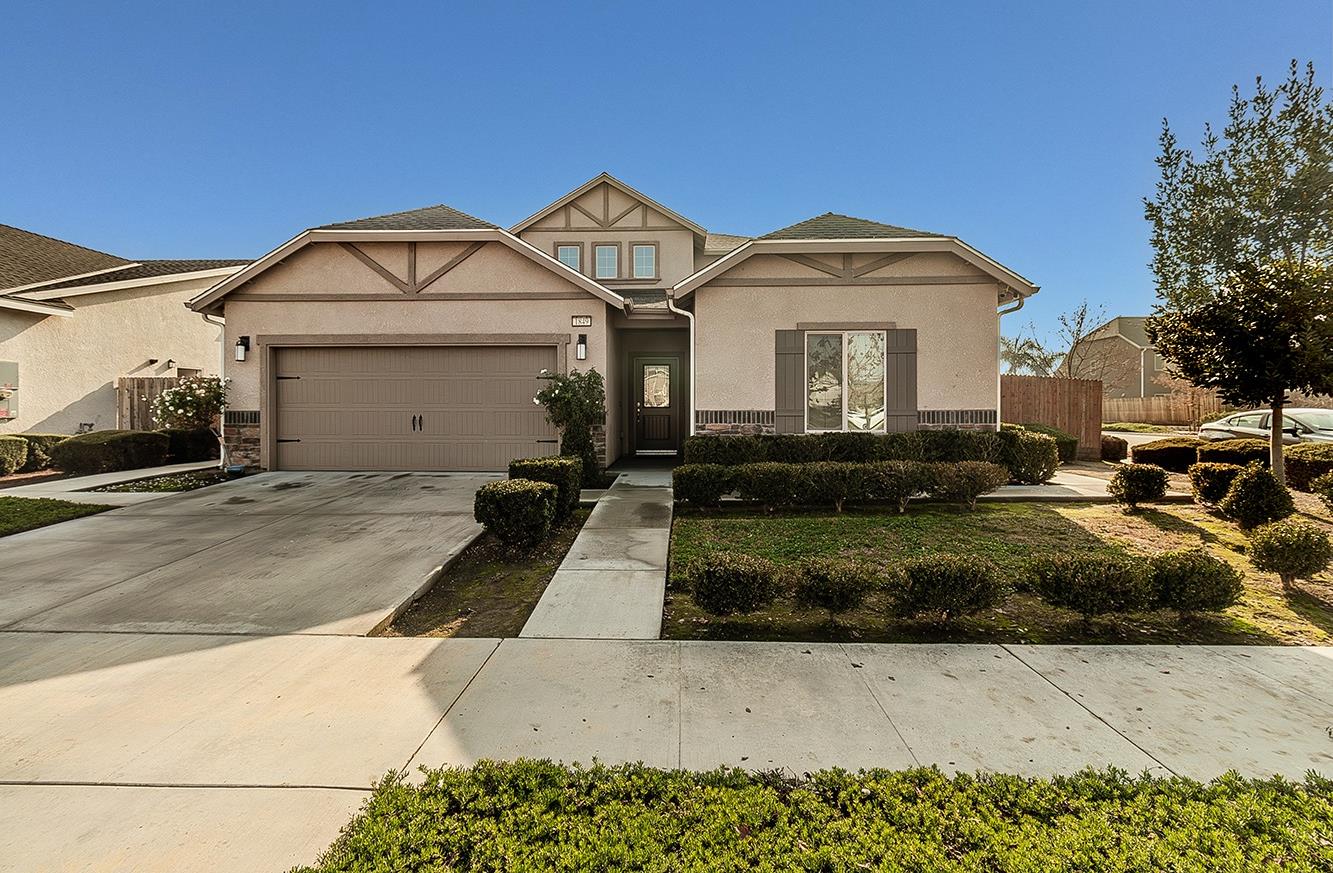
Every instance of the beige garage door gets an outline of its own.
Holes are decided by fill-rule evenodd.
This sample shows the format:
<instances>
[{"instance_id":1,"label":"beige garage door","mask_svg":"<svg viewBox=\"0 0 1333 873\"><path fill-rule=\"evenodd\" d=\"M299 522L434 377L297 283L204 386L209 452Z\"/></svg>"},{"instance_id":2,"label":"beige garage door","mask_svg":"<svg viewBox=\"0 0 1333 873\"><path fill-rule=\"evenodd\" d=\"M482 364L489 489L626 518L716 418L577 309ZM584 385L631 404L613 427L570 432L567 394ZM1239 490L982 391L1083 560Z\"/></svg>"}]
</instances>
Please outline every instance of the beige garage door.
<instances>
[{"instance_id":1,"label":"beige garage door","mask_svg":"<svg viewBox=\"0 0 1333 873\"><path fill-rule=\"evenodd\" d=\"M538 371L556 367L556 349L548 346L457 346L453 347L311 347L276 349L274 389L276 393L276 468L291 470L336 470L481 471L505 469L511 459L556 454L556 435L532 398L539 389Z\"/></svg>"}]
</instances>

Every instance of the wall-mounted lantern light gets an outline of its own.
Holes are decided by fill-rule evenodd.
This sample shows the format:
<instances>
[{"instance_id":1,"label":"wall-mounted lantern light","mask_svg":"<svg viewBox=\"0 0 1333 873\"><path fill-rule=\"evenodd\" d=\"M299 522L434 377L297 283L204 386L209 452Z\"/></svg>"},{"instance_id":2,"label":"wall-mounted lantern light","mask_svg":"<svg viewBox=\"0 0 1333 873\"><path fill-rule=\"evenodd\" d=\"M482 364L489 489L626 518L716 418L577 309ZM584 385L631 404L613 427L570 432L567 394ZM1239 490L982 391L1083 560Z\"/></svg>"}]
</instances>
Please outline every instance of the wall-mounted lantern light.
<instances>
[{"instance_id":1,"label":"wall-mounted lantern light","mask_svg":"<svg viewBox=\"0 0 1333 873\"><path fill-rule=\"evenodd\" d=\"M582 361L586 360L588 351L587 338L587 334L579 334L577 339L576 348L576 360Z\"/></svg>"},{"instance_id":2,"label":"wall-mounted lantern light","mask_svg":"<svg viewBox=\"0 0 1333 873\"><path fill-rule=\"evenodd\" d=\"M235 345L235 360L239 362L245 361L247 353L250 347L250 338L247 334L238 338Z\"/></svg>"},{"instance_id":3,"label":"wall-mounted lantern light","mask_svg":"<svg viewBox=\"0 0 1333 873\"><path fill-rule=\"evenodd\" d=\"M166 362L166 367L169 369L176 368L177 362L173 359L168 359Z\"/></svg>"}]
</instances>

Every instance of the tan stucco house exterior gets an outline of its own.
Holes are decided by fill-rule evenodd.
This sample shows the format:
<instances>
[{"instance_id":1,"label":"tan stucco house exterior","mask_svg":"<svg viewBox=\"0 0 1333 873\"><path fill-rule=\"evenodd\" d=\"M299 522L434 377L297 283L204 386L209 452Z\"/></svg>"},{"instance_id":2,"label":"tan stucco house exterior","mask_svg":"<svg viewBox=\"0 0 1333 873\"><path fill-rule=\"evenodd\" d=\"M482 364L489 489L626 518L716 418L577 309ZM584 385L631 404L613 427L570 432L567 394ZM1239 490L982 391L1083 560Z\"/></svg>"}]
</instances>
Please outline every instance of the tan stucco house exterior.
<instances>
[{"instance_id":1,"label":"tan stucco house exterior","mask_svg":"<svg viewBox=\"0 0 1333 873\"><path fill-rule=\"evenodd\" d=\"M997 426L999 317L1038 290L1031 282L954 237L828 213L756 238L715 233L604 173L507 229L443 205L308 229L192 300L193 310L224 317L231 396L225 426L231 458L270 469L496 470L515 457L555 453L556 439L533 400L541 370L595 369L606 378L609 413L602 437L607 462L631 454L675 454L690 433L773 433Z\"/></svg>"},{"instance_id":2,"label":"tan stucco house exterior","mask_svg":"<svg viewBox=\"0 0 1333 873\"><path fill-rule=\"evenodd\" d=\"M189 311L184 303L241 268L245 260L132 260L7 225L0 225L0 433L71 433L117 427L115 382L119 377L217 374L220 369L220 326Z\"/></svg>"}]
</instances>

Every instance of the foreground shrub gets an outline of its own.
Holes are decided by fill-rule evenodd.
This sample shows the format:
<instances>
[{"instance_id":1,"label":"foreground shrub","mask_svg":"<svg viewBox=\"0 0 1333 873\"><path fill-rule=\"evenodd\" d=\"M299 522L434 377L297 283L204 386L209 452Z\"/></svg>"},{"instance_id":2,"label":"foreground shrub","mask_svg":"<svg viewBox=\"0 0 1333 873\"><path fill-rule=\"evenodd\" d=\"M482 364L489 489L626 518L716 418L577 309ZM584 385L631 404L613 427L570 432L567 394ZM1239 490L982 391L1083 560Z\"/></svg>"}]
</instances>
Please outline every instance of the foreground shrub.
<instances>
[{"instance_id":1,"label":"foreground shrub","mask_svg":"<svg viewBox=\"0 0 1333 873\"><path fill-rule=\"evenodd\" d=\"M20 435L27 443L28 449L26 461L20 469L21 472L33 472L51 468L53 462L50 453L51 448L58 443L69 438L69 435L58 434L24 433Z\"/></svg>"},{"instance_id":2,"label":"foreground shrub","mask_svg":"<svg viewBox=\"0 0 1333 873\"><path fill-rule=\"evenodd\" d=\"M583 487L596 488L602 485L602 458L593 435L594 428L605 423L607 413L604 379L594 367L585 372L573 369L567 374L542 370L537 377L545 383L533 400L545 408L547 422L560 430L559 455L580 458Z\"/></svg>"},{"instance_id":3,"label":"foreground shrub","mask_svg":"<svg viewBox=\"0 0 1333 873\"><path fill-rule=\"evenodd\" d=\"M1188 472L1194 498L1198 503L1210 506L1217 506L1227 494L1232 484L1243 468L1238 465L1226 463L1200 462L1191 466Z\"/></svg>"},{"instance_id":4,"label":"foreground shrub","mask_svg":"<svg viewBox=\"0 0 1333 873\"><path fill-rule=\"evenodd\" d=\"M687 438L684 444L685 464L711 463L732 466L763 462L805 464L823 461L868 462L898 460L938 462L982 461L1023 464L1027 476L1041 476L1045 464L1045 436L1009 426L1030 436L1027 440L990 431L977 431L952 428L879 434L842 433L718 436L695 435ZM1059 460L1055 443L1051 439L1049 468L1052 472ZM1023 452L1016 448L1022 442Z\"/></svg>"},{"instance_id":5,"label":"foreground shrub","mask_svg":"<svg viewBox=\"0 0 1333 873\"><path fill-rule=\"evenodd\" d=\"M685 465L704 464L716 464L733 466L764 461L766 457L764 445L757 436L738 435L734 436L689 436L684 443L684 461Z\"/></svg>"},{"instance_id":6,"label":"foreground shrub","mask_svg":"<svg viewBox=\"0 0 1333 873\"><path fill-rule=\"evenodd\" d=\"M1307 492L1312 490L1314 481L1322 476L1333 473L1333 443L1302 443L1284 448L1284 466L1287 485L1294 489Z\"/></svg>"},{"instance_id":7,"label":"foreground shrub","mask_svg":"<svg viewBox=\"0 0 1333 873\"><path fill-rule=\"evenodd\" d=\"M1326 569L1333 556L1333 549L1328 534L1314 525L1300 520L1284 520L1264 525L1253 532L1250 538L1249 554L1255 567L1261 570L1276 573L1280 578L1284 587L1289 589L1299 578L1310 578Z\"/></svg>"},{"instance_id":8,"label":"foreground shrub","mask_svg":"<svg viewBox=\"0 0 1333 873\"><path fill-rule=\"evenodd\" d=\"M1142 561L1125 557L1097 555L1062 555L1047 557L1033 562L1031 569L1033 590L1047 603L1077 611L1087 620L1094 616L1110 613L1139 611L1149 606L1153 598L1149 575Z\"/></svg>"},{"instance_id":9,"label":"foreground shrub","mask_svg":"<svg viewBox=\"0 0 1333 873\"><path fill-rule=\"evenodd\" d=\"M1005 429L998 434L1003 447L1002 462L1016 483L1035 485L1045 483L1053 476L1059 463L1058 447L1054 437L1021 429Z\"/></svg>"},{"instance_id":10,"label":"foreground shrub","mask_svg":"<svg viewBox=\"0 0 1333 873\"><path fill-rule=\"evenodd\" d=\"M831 621L838 614L855 609L861 606L878 585L878 579L871 569L851 561L825 558L815 558L802 561L795 570L796 580L794 592L797 603L803 607L825 609L830 613Z\"/></svg>"},{"instance_id":11,"label":"foreground shrub","mask_svg":"<svg viewBox=\"0 0 1333 873\"><path fill-rule=\"evenodd\" d=\"M1205 441L1195 437L1177 436L1151 442L1133 447L1130 454L1134 464L1152 464L1172 472L1185 473L1190 465L1198 462L1198 449Z\"/></svg>"},{"instance_id":12,"label":"foreground shrub","mask_svg":"<svg viewBox=\"0 0 1333 873\"><path fill-rule=\"evenodd\" d=\"M734 475L735 488L741 499L761 503L769 510L781 506L793 505L808 494L808 479L805 471L809 465L762 462L738 466Z\"/></svg>"},{"instance_id":13,"label":"foreground shrub","mask_svg":"<svg viewBox=\"0 0 1333 873\"><path fill-rule=\"evenodd\" d=\"M719 505L723 496L732 489L733 479L733 468L725 465L699 463L701 464L689 464L675 468L672 473L673 495L675 499L697 507L714 507Z\"/></svg>"},{"instance_id":14,"label":"foreground shrub","mask_svg":"<svg viewBox=\"0 0 1333 873\"><path fill-rule=\"evenodd\" d=\"M698 607L715 616L750 613L766 607L773 602L780 590L778 568L767 560L739 553L718 552L694 562L689 571L692 599Z\"/></svg>"},{"instance_id":15,"label":"foreground shrub","mask_svg":"<svg viewBox=\"0 0 1333 873\"><path fill-rule=\"evenodd\" d=\"M1127 507L1129 511L1136 511L1139 504L1163 499L1166 493L1168 478L1166 471L1159 467L1148 464L1133 463L1128 465L1122 465L1113 475L1108 485L1108 493L1114 501Z\"/></svg>"},{"instance_id":16,"label":"foreground shrub","mask_svg":"<svg viewBox=\"0 0 1333 873\"><path fill-rule=\"evenodd\" d=\"M1061 463L1071 463L1076 460L1079 441L1077 437L1058 428L1042 424L1025 423L1021 426L1028 431L1049 436L1056 440L1058 457Z\"/></svg>"},{"instance_id":17,"label":"foreground shrub","mask_svg":"<svg viewBox=\"0 0 1333 873\"><path fill-rule=\"evenodd\" d=\"M1177 610L1182 613L1221 611L1237 603L1244 593L1243 576L1231 565L1200 548L1157 555L1150 560L1151 582L1157 602L1160 606Z\"/></svg>"},{"instance_id":18,"label":"foreground shrub","mask_svg":"<svg viewBox=\"0 0 1333 873\"><path fill-rule=\"evenodd\" d=\"M220 446L218 438L212 431L206 428L168 428L160 431L168 437L168 460L172 463L184 463L218 459L220 455Z\"/></svg>"},{"instance_id":19,"label":"foreground shrub","mask_svg":"<svg viewBox=\"0 0 1333 873\"><path fill-rule=\"evenodd\" d=\"M479 487L474 497L474 518L508 545L533 545L546 539L556 516L559 490L554 484L524 479L510 479L489 482Z\"/></svg>"},{"instance_id":20,"label":"foreground shrub","mask_svg":"<svg viewBox=\"0 0 1333 873\"><path fill-rule=\"evenodd\" d=\"M829 445L820 436L800 434L766 435L757 439L758 457L751 458L750 462L764 460L785 463L810 463L829 460Z\"/></svg>"},{"instance_id":21,"label":"foreground shrub","mask_svg":"<svg viewBox=\"0 0 1333 873\"><path fill-rule=\"evenodd\" d=\"M1311 490L1318 495L1329 511L1333 513L1333 471L1315 479L1311 484Z\"/></svg>"},{"instance_id":22,"label":"foreground shrub","mask_svg":"<svg viewBox=\"0 0 1333 873\"><path fill-rule=\"evenodd\" d=\"M81 475L158 466L166 464L169 446L169 436L160 432L104 430L73 436L54 445L49 452L55 466L68 473Z\"/></svg>"},{"instance_id":23,"label":"foreground shrub","mask_svg":"<svg viewBox=\"0 0 1333 873\"><path fill-rule=\"evenodd\" d=\"M905 512L910 500L924 491L931 480L931 465L917 461L884 461L868 465L867 473L867 487L869 499L886 502L897 506L899 512Z\"/></svg>"},{"instance_id":24,"label":"foreground shrub","mask_svg":"<svg viewBox=\"0 0 1333 873\"><path fill-rule=\"evenodd\" d=\"M1100 456L1102 461L1119 462L1128 457L1128 442L1124 438L1108 435L1102 435L1101 440Z\"/></svg>"},{"instance_id":25,"label":"foreground shrub","mask_svg":"<svg viewBox=\"0 0 1333 873\"><path fill-rule=\"evenodd\" d=\"M1009 593L995 565L978 557L941 554L908 560L901 566L901 582L891 588L893 612L905 618L934 613L947 623L958 617L998 606Z\"/></svg>"},{"instance_id":26,"label":"foreground shrub","mask_svg":"<svg viewBox=\"0 0 1333 873\"><path fill-rule=\"evenodd\" d=\"M560 521L569 517L578 508L583 478L582 473L582 459L575 457L556 456L513 460L508 467L508 477L548 483L556 486L557 492L555 521Z\"/></svg>"},{"instance_id":27,"label":"foreground shrub","mask_svg":"<svg viewBox=\"0 0 1333 873\"><path fill-rule=\"evenodd\" d=\"M1240 527L1248 529L1286 517L1294 512L1294 501L1289 491L1280 483L1269 470L1257 463L1250 463L1236 476L1226 494L1218 506L1221 512L1235 521Z\"/></svg>"},{"instance_id":28,"label":"foreground shrub","mask_svg":"<svg viewBox=\"0 0 1333 873\"><path fill-rule=\"evenodd\" d=\"M7 476L16 472L26 463L29 452L29 443L20 436L12 435L0 435L0 476Z\"/></svg>"},{"instance_id":29,"label":"foreground shrub","mask_svg":"<svg viewBox=\"0 0 1333 873\"><path fill-rule=\"evenodd\" d=\"M947 775L937 769L849 771L827 770L794 778L733 768L702 772L654 769L641 764L570 766L547 761L517 760L385 776L363 807L308 873L356 871L602 871L607 870L714 871L1062 871L1327 871L1330 783L1324 778L1250 780L1230 773L1209 783L1107 769L1045 779L993 773Z\"/></svg>"},{"instance_id":30,"label":"foreground shrub","mask_svg":"<svg viewBox=\"0 0 1333 873\"><path fill-rule=\"evenodd\" d=\"M800 502L811 505L819 504L832 505L839 514L847 502L864 502L868 495L867 463L825 461L805 465L803 470L806 492Z\"/></svg>"},{"instance_id":31,"label":"foreground shrub","mask_svg":"<svg viewBox=\"0 0 1333 873\"><path fill-rule=\"evenodd\" d=\"M1234 464L1242 467L1251 463L1258 463L1266 465L1269 463L1270 448L1267 441L1255 438L1239 438L1219 441L1206 441L1197 448L1197 461Z\"/></svg>"},{"instance_id":32,"label":"foreground shrub","mask_svg":"<svg viewBox=\"0 0 1333 873\"><path fill-rule=\"evenodd\" d=\"M930 478L927 488L928 493L937 498L963 503L969 510L974 510L979 496L994 491L1009 481L1009 471L1001 465L977 461L966 461L950 464L945 463L931 465Z\"/></svg>"},{"instance_id":33,"label":"foreground shrub","mask_svg":"<svg viewBox=\"0 0 1333 873\"><path fill-rule=\"evenodd\" d=\"M886 451L886 441L884 435L850 432L830 432L812 436L821 448L819 453L820 459L838 462L867 462L878 460Z\"/></svg>"}]
</instances>

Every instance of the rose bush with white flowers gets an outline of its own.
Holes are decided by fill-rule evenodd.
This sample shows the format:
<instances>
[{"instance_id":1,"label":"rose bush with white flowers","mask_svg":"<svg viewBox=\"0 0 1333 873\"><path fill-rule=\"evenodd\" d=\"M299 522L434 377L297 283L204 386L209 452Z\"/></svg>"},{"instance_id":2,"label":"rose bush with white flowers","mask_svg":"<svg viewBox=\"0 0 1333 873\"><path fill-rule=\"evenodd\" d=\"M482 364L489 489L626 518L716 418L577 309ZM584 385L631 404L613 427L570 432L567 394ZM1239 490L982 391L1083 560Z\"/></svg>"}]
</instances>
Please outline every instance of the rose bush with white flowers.
<instances>
[{"instance_id":1,"label":"rose bush with white flowers","mask_svg":"<svg viewBox=\"0 0 1333 873\"><path fill-rule=\"evenodd\" d=\"M543 369L538 377L547 383L535 396L533 402L546 408L547 421L561 430L560 455L580 457L583 464L583 487L596 487L600 480L602 467L592 435L592 426L604 423L606 416L606 398L603 377L593 368L584 373L573 369L568 375L556 373Z\"/></svg>"},{"instance_id":2,"label":"rose bush with white flowers","mask_svg":"<svg viewBox=\"0 0 1333 873\"><path fill-rule=\"evenodd\" d=\"M193 376L182 379L177 386L165 390L152 402L152 414L156 423L162 428L197 429L213 429L215 421L222 414L228 389L228 380L214 376Z\"/></svg>"}]
</instances>

